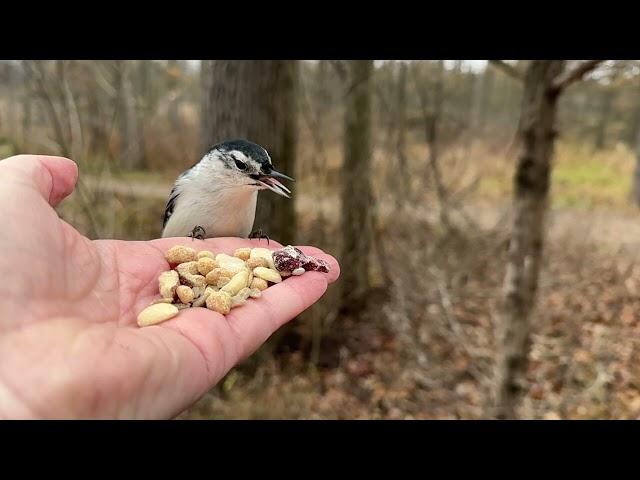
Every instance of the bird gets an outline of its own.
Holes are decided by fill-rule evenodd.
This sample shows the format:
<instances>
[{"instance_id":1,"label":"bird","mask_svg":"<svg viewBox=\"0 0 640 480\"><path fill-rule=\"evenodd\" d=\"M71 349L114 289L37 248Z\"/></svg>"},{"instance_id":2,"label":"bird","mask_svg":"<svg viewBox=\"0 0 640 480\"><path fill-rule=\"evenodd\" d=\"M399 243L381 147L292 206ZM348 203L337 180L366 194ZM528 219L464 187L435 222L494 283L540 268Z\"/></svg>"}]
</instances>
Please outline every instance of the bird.
<instances>
[{"instance_id":1,"label":"bird","mask_svg":"<svg viewBox=\"0 0 640 480\"><path fill-rule=\"evenodd\" d=\"M277 179L296 181L292 178L275 170L270 155L264 147L245 139L224 140L210 147L197 163L178 176L171 190L166 204L163 222L162 238L185 236L196 238L238 237L245 238L265 237L261 229L257 231L252 230L255 219L258 192L267 189L283 197L290 198L291 191Z\"/></svg>"}]
</instances>

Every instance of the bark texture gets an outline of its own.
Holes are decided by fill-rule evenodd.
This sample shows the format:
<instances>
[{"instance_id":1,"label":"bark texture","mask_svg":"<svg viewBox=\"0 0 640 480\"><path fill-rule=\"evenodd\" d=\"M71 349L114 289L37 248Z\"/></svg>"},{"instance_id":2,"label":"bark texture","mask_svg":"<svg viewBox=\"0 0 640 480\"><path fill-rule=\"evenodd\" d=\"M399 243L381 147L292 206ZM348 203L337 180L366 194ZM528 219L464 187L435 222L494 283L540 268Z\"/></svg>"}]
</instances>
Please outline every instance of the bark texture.
<instances>
[{"instance_id":1,"label":"bark texture","mask_svg":"<svg viewBox=\"0 0 640 480\"><path fill-rule=\"evenodd\" d=\"M371 156L371 108L373 61L348 61L349 78L346 101L344 136L344 152L342 198L342 218L343 248L341 260L342 306L348 307L361 303L369 289L369 258L371 247L372 228L371 221L372 193L370 176Z\"/></svg>"},{"instance_id":2,"label":"bark texture","mask_svg":"<svg viewBox=\"0 0 640 480\"><path fill-rule=\"evenodd\" d=\"M559 92L552 90L553 81L563 71L564 61L553 60L549 61L532 61L526 73L519 138L522 148L514 178L514 214L507 268L503 286L503 297L498 319L498 345L496 369L495 414L496 418L515 418L516 408L527 387L526 379L527 359L530 345L531 315L537 291L544 239L544 220L547 207L551 167L556 132L555 125Z\"/></svg>"},{"instance_id":3,"label":"bark texture","mask_svg":"<svg viewBox=\"0 0 640 480\"><path fill-rule=\"evenodd\" d=\"M204 61L202 65L203 98L202 109L202 147L204 151L212 145L221 141L237 138L243 138L262 145L269 152L276 170L295 178L295 159L297 138L296 103L299 69L298 62L287 60L226 61ZM294 187L291 199L280 197L269 191L260 191L254 228L260 228L272 238L284 244L295 242L296 221L295 204L296 193Z\"/></svg>"}]
</instances>

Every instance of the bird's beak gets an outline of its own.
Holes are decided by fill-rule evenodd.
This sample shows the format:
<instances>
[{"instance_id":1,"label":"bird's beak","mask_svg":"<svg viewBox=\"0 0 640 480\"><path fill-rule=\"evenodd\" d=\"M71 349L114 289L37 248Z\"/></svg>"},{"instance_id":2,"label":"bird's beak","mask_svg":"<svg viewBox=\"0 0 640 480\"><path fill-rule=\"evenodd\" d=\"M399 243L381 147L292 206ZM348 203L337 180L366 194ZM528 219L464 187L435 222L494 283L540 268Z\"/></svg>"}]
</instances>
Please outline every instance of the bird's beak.
<instances>
[{"instance_id":1,"label":"bird's beak","mask_svg":"<svg viewBox=\"0 0 640 480\"><path fill-rule=\"evenodd\" d=\"M291 191L285 186L280 182L276 178L280 178L295 182L293 178L279 172L272 170L270 173L261 175L258 180L258 183L263 186L277 194L285 197L290 198Z\"/></svg>"}]
</instances>

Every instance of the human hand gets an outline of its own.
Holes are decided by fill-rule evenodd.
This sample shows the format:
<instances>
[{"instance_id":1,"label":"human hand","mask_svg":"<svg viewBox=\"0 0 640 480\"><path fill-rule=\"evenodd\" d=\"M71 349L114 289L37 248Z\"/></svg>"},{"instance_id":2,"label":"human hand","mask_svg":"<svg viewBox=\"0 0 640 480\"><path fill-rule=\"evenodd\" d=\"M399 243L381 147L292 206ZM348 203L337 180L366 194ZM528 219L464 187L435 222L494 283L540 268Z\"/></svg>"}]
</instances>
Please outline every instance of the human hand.
<instances>
[{"instance_id":1,"label":"human hand","mask_svg":"<svg viewBox=\"0 0 640 480\"><path fill-rule=\"evenodd\" d=\"M224 316L204 308L183 309L177 317L158 325L142 328L136 326L136 316L157 294L157 274L169 268L163 254L169 247L178 244L192 245L197 250L222 251L231 254L236 248L257 245L260 241L234 238L209 239L204 241L181 238L146 241L89 240L57 216L53 207L72 192L78 176L75 162L59 157L21 155L0 161L0 383L0 418L171 418L196 401L240 361L250 355L278 328L315 303L339 276L339 266L334 258L313 247L300 247L302 251L326 260L331 266L330 273L309 272L268 288L259 299L253 299Z\"/></svg>"}]
</instances>

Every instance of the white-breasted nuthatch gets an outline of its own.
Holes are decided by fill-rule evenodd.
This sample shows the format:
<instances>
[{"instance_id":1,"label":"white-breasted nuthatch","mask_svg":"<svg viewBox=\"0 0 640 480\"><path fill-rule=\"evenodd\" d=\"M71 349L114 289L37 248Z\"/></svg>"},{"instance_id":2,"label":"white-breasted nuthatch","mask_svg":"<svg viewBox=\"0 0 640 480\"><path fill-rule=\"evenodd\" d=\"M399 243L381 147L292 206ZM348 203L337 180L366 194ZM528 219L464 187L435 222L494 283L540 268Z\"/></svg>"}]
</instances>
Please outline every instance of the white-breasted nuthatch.
<instances>
[{"instance_id":1,"label":"white-breasted nuthatch","mask_svg":"<svg viewBox=\"0 0 640 480\"><path fill-rule=\"evenodd\" d=\"M294 181L294 179L274 170L270 156L263 147L247 140L231 140L214 145L195 165L181 174L177 179L170 193L164 216L162 237L192 236L198 238L226 237L226 236L246 238L255 235L252 231L256 210L258 191L268 189L279 195L289 198L290 190L277 180L279 178Z\"/></svg>"}]
</instances>

